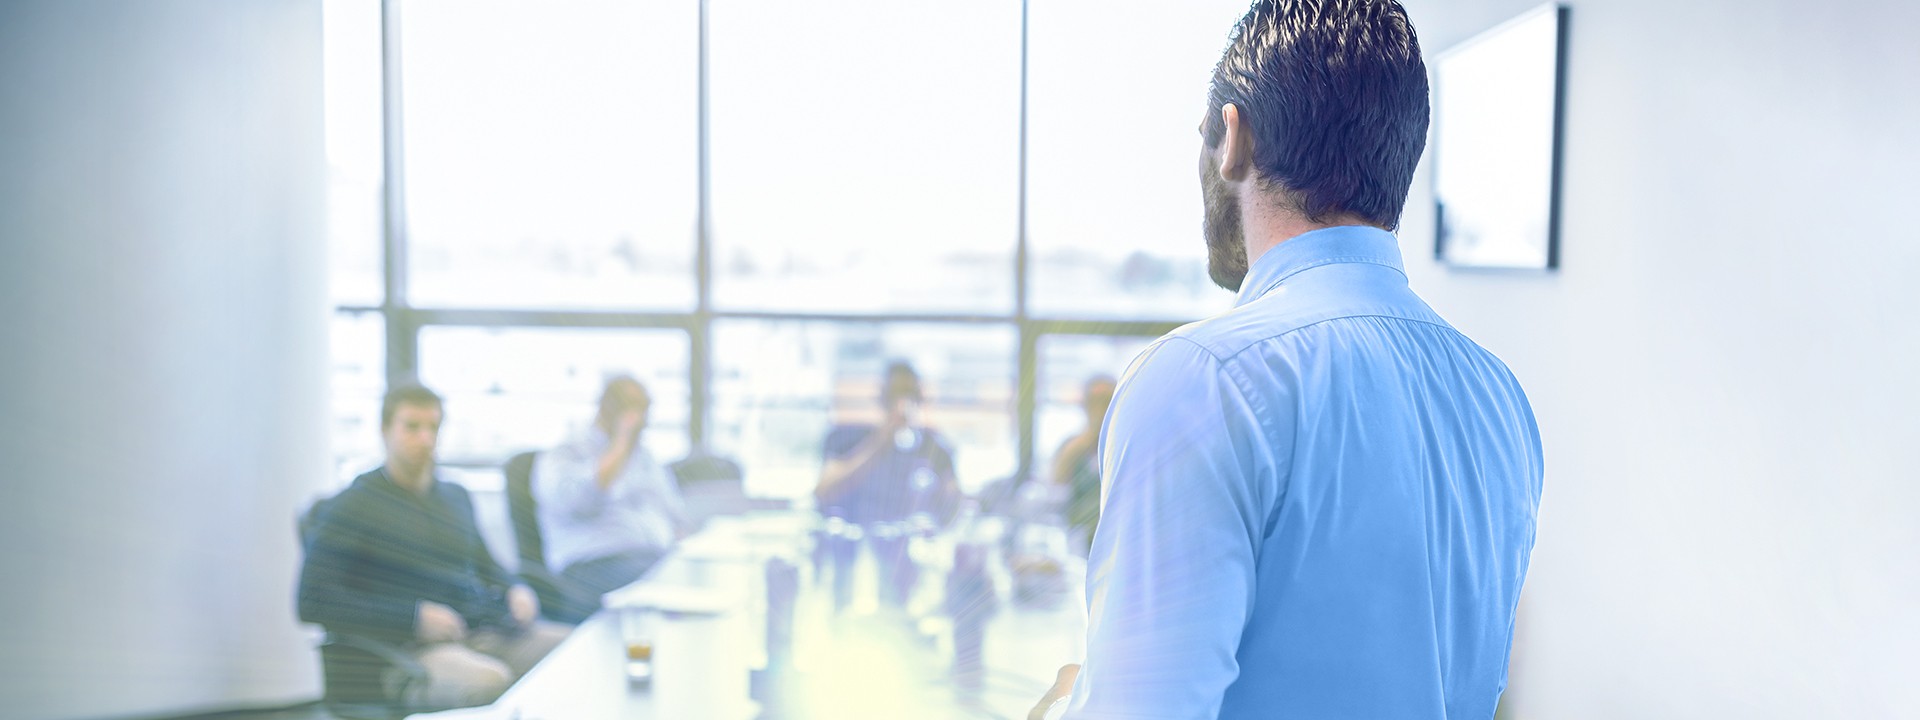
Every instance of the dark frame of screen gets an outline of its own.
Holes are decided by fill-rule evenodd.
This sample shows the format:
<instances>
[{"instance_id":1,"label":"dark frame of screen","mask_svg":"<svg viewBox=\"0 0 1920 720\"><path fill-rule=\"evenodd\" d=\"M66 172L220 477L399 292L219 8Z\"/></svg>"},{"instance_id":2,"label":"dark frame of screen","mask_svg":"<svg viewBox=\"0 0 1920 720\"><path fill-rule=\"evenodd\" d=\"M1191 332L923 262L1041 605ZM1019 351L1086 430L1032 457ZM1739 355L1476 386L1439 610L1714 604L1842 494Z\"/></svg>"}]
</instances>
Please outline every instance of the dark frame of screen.
<instances>
[{"instance_id":1,"label":"dark frame of screen","mask_svg":"<svg viewBox=\"0 0 1920 720\"><path fill-rule=\"evenodd\" d=\"M1015 297L1013 314L855 314L724 311L713 308L709 159L708 76L708 0L683 0L699 3L697 176L689 179L697 183L696 302L692 312L649 312L423 308L410 305L408 291L408 231L403 140L400 4L406 0L381 0L383 178L382 211L383 302L376 306L339 305L340 314L378 313L384 318L386 334L386 377L389 385L418 378L420 330L427 326L667 329L680 329L689 335L689 442L695 450L706 448L711 403L712 327L716 319L788 320L872 323L987 324L1018 327L1015 419L1018 439L1018 477L1029 477L1034 462L1040 339L1047 334L1160 337L1182 323L1166 321L1117 321L1033 316L1029 313L1028 240L1027 235L1028 1L1022 1L1018 208L1014 257ZM452 464L486 465L494 459L456 459Z\"/></svg>"}]
</instances>

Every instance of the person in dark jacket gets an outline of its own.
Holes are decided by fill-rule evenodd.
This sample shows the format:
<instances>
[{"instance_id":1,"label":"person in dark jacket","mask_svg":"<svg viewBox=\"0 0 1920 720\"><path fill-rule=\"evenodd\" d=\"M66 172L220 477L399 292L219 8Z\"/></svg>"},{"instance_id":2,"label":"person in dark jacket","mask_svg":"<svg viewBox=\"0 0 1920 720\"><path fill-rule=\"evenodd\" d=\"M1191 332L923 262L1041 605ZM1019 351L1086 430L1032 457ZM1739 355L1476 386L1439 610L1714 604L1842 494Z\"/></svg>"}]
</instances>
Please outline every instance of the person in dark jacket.
<instances>
[{"instance_id":1,"label":"person in dark jacket","mask_svg":"<svg viewBox=\"0 0 1920 720\"><path fill-rule=\"evenodd\" d=\"M311 532L298 593L299 618L325 626L330 631L365 636L405 646L428 671L428 682L416 685L402 701L415 706L456 707L490 703L566 636L567 627L540 621L536 595L495 562L478 532L471 500L465 488L435 478L434 452L443 409L439 396L416 384L391 389L382 405L382 432L387 452L385 465L364 474L320 508Z\"/></svg>"}]
</instances>

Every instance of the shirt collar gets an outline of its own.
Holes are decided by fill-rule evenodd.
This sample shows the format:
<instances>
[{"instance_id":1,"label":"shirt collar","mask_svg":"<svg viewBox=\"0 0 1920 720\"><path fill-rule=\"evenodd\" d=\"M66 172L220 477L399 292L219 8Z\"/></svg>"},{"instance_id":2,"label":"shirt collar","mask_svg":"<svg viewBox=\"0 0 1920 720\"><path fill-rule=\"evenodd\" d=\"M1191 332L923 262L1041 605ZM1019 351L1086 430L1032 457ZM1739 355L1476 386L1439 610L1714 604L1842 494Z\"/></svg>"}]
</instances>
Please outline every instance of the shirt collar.
<instances>
[{"instance_id":1,"label":"shirt collar","mask_svg":"<svg viewBox=\"0 0 1920 720\"><path fill-rule=\"evenodd\" d=\"M442 482L438 478L437 467L430 471L429 488L424 497L400 485L393 479L386 466L382 464L377 470L378 481L383 484L388 492L400 494L417 500L437 497L441 493Z\"/></svg>"},{"instance_id":2,"label":"shirt collar","mask_svg":"<svg viewBox=\"0 0 1920 720\"><path fill-rule=\"evenodd\" d=\"M1365 263L1385 266L1405 275L1397 238L1385 230L1367 226L1340 226L1307 232L1279 243L1254 262L1243 282L1235 303L1236 308L1261 298L1292 276L1312 268L1335 263Z\"/></svg>"}]
</instances>

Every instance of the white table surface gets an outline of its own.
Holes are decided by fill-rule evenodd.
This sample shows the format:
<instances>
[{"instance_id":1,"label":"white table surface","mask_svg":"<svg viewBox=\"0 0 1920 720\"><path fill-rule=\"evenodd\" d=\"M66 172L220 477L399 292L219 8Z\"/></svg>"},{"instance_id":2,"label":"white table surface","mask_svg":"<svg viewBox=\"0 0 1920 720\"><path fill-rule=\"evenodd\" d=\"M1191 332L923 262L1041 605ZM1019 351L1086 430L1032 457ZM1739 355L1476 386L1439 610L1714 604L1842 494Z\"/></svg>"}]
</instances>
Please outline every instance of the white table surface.
<instances>
[{"instance_id":1,"label":"white table surface","mask_svg":"<svg viewBox=\"0 0 1920 720\"><path fill-rule=\"evenodd\" d=\"M1069 561L1066 570L1067 595L1047 608L1012 604L1010 581L996 551L990 561L1000 606L985 628L983 689L975 693L961 692L949 674L953 656L950 621L939 607L952 550L951 538L926 545L919 591L905 612L878 608L871 565L863 561L851 609L834 612L829 582L817 582L807 557L799 554L813 519L792 513L763 513L748 516L715 518L640 581L608 596L609 607L586 620L569 638L491 706L412 716L420 720L593 720L598 718L751 720L764 714L749 692L751 672L765 664L765 563L770 556L784 556L801 567L790 691L766 718L1021 718L1051 683L1060 664L1077 661L1084 634L1083 565ZM633 602L683 606L703 612L656 615L654 626L654 679L643 686L628 682L619 605Z\"/></svg>"}]
</instances>

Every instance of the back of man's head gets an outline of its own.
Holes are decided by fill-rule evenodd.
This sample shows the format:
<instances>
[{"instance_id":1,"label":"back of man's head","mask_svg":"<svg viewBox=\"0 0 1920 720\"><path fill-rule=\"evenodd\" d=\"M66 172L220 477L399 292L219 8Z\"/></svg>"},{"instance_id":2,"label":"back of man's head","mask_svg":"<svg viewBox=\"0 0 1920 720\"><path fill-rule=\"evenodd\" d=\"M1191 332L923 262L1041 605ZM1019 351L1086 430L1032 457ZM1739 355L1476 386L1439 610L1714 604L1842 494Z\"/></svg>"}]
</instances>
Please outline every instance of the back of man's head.
<instances>
[{"instance_id":1,"label":"back of man's head","mask_svg":"<svg viewBox=\"0 0 1920 720\"><path fill-rule=\"evenodd\" d=\"M1417 38L1403 7L1393 0L1259 0L1233 29L1231 42L1215 70L1209 94L1209 111L1202 129L1208 147L1217 148L1224 138L1223 105L1234 104L1254 138L1253 164L1267 191L1293 211L1317 223L1347 214L1389 230L1397 228L1414 170L1424 147L1429 120L1428 81Z\"/></svg>"}]
</instances>

